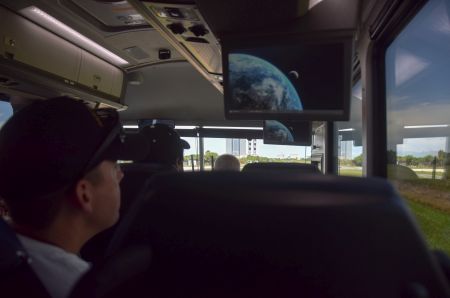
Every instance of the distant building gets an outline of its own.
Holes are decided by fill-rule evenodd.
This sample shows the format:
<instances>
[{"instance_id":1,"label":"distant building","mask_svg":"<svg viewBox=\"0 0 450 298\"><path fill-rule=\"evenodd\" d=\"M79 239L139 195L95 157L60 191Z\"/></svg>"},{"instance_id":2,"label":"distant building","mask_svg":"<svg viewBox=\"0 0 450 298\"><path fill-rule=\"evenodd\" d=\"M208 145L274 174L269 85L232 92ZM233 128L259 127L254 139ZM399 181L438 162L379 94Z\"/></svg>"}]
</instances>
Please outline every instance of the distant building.
<instances>
[{"instance_id":1,"label":"distant building","mask_svg":"<svg viewBox=\"0 0 450 298\"><path fill-rule=\"evenodd\" d=\"M340 141L339 156L340 159L348 160L352 160L352 157L353 141L351 140L347 141Z\"/></svg>"},{"instance_id":2,"label":"distant building","mask_svg":"<svg viewBox=\"0 0 450 298\"><path fill-rule=\"evenodd\" d=\"M227 154L231 154L237 157L243 157L247 155L246 148L246 142L248 142L244 139L226 139L226 152Z\"/></svg>"},{"instance_id":3,"label":"distant building","mask_svg":"<svg viewBox=\"0 0 450 298\"><path fill-rule=\"evenodd\" d=\"M256 156L256 139L251 139L253 140L249 140L247 144L248 144L247 152L249 154L247 155Z\"/></svg>"}]
</instances>

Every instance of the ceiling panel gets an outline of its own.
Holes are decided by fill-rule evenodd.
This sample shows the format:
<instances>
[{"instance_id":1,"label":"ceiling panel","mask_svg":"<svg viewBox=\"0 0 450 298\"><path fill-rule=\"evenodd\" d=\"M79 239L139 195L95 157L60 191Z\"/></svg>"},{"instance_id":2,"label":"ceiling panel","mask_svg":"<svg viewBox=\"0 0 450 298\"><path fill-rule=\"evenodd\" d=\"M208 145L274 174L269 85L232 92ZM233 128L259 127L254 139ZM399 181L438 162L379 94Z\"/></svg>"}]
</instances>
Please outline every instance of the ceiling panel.
<instances>
[{"instance_id":1,"label":"ceiling panel","mask_svg":"<svg viewBox=\"0 0 450 298\"><path fill-rule=\"evenodd\" d=\"M172 57L174 60L184 59L156 30L150 29L145 30L133 31L113 34L106 37L105 41L124 53L135 62L131 64L151 63L160 61L158 58L158 49L170 49ZM130 53L128 53L126 49L131 49L129 48L136 47L148 55L150 57L141 59L132 58Z\"/></svg>"},{"instance_id":2,"label":"ceiling panel","mask_svg":"<svg viewBox=\"0 0 450 298\"><path fill-rule=\"evenodd\" d=\"M129 84L124 102L129 108L120 114L124 120L157 118L162 119L171 119L181 121L194 121L198 122L208 120L224 120L224 116L223 95L215 88L187 62L181 62L177 63L170 63L151 66L140 70L144 79L143 84L135 86Z\"/></svg>"}]
</instances>

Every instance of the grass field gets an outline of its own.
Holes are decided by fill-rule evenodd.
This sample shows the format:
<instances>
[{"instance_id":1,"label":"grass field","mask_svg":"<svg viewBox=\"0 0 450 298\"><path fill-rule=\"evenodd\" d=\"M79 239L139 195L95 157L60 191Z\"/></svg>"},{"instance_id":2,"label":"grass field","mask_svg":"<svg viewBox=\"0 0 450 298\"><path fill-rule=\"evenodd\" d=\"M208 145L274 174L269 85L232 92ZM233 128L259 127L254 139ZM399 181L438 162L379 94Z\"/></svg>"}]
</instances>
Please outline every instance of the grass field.
<instances>
[{"instance_id":1,"label":"grass field","mask_svg":"<svg viewBox=\"0 0 450 298\"><path fill-rule=\"evenodd\" d=\"M356 168L346 167L344 168L340 168L339 171L339 175L346 176L350 176L361 177L362 175L362 169L360 168L354 167Z\"/></svg>"},{"instance_id":2,"label":"grass field","mask_svg":"<svg viewBox=\"0 0 450 298\"><path fill-rule=\"evenodd\" d=\"M408 204L415 215L420 226L430 246L435 249L439 249L444 251L450 256L450 213L433 208L422 203L411 200L407 200Z\"/></svg>"},{"instance_id":3,"label":"grass field","mask_svg":"<svg viewBox=\"0 0 450 298\"><path fill-rule=\"evenodd\" d=\"M401 181L394 181L394 184L408 204L416 218L424 234L427 241L431 248L445 251L450 256L450 180L441 180L442 173L438 172L436 175L437 180L425 179L421 179ZM340 168L340 175L349 176L362 176L361 169L349 167ZM419 171L419 177L432 174L424 171L423 173Z\"/></svg>"},{"instance_id":4,"label":"grass field","mask_svg":"<svg viewBox=\"0 0 450 298\"><path fill-rule=\"evenodd\" d=\"M416 180L392 181L403 197L411 201L417 202L434 209L446 213L450 216L450 181L447 180L414 179Z\"/></svg>"}]
</instances>

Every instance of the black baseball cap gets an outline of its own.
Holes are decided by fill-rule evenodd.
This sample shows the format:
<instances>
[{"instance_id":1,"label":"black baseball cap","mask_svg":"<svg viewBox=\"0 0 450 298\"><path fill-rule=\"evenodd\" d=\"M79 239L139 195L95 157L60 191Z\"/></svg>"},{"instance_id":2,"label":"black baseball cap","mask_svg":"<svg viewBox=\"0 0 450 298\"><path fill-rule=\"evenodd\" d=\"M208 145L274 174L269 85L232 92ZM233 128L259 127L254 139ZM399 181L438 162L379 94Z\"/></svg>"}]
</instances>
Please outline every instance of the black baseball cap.
<instances>
[{"instance_id":1,"label":"black baseball cap","mask_svg":"<svg viewBox=\"0 0 450 298\"><path fill-rule=\"evenodd\" d=\"M155 162L173 164L178 157L182 157L184 149L189 149L190 147L189 143L184 140L180 138L179 134L171 127L167 125L163 124L156 124L152 125L143 127L140 132L147 140L149 144L149 153L143 161L148 162Z\"/></svg>"},{"instance_id":2,"label":"black baseball cap","mask_svg":"<svg viewBox=\"0 0 450 298\"><path fill-rule=\"evenodd\" d=\"M0 130L0 196L8 200L44 196L58 191L73 184L104 160L137 160L143 158L148 151L148 142L141 136L122 135L118 113L113 109L100 109L92 110L83 102L64 97L45 100L39 100L20 110L9 119Z\"/></svg>"}]
</instances>

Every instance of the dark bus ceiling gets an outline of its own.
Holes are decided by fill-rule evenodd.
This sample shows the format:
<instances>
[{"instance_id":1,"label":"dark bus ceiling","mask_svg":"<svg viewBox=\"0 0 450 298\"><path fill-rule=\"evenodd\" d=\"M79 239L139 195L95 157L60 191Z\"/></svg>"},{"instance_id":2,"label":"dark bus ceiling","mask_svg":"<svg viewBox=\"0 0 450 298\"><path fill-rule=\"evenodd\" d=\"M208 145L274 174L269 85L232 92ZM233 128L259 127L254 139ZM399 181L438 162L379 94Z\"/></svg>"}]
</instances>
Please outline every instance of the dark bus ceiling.
<instances>
[{"instance_id":1,"label":"dark bus ceiling","mask_svg":"<svg viewBox=\"0 0 450 298\"><path fill-rule=\"evenodd\" d=\"M141 83L127 86L127 92L122 103L129 107L121 113L124 120L129 121L146 118L160 118L173 119L182 124L225 125L238 125L247 126L261 123L253 121L226 121L224 117L222 93L193 68L152 26L146 26L107 28L92 20L98 12L94 11L85 12L80 9L79 3L92 1L112 6L114 1L73 0L18 0L14 1L0 0L1 5L15 11L34 5L126 60L130 63L122 68L129 78L139 76ZM323 0L308 11L309 0L269 0L265 1L253 0L198 0L196 1L156 1L171 4L196 4L202 15L218 39L224 35L242 34L311 33L315 34L321 31L357 30L358 24L368 17L373 6L386 1L362 0ZM158 49L169 49L172 54L169 60L159 60ZM142 55L138 58L133 56L134 51L126 50L136 47ZM98 18L105 19L105 9ZM129 1L134 6L138 0Z\"/></svg>"}]
</instances>

